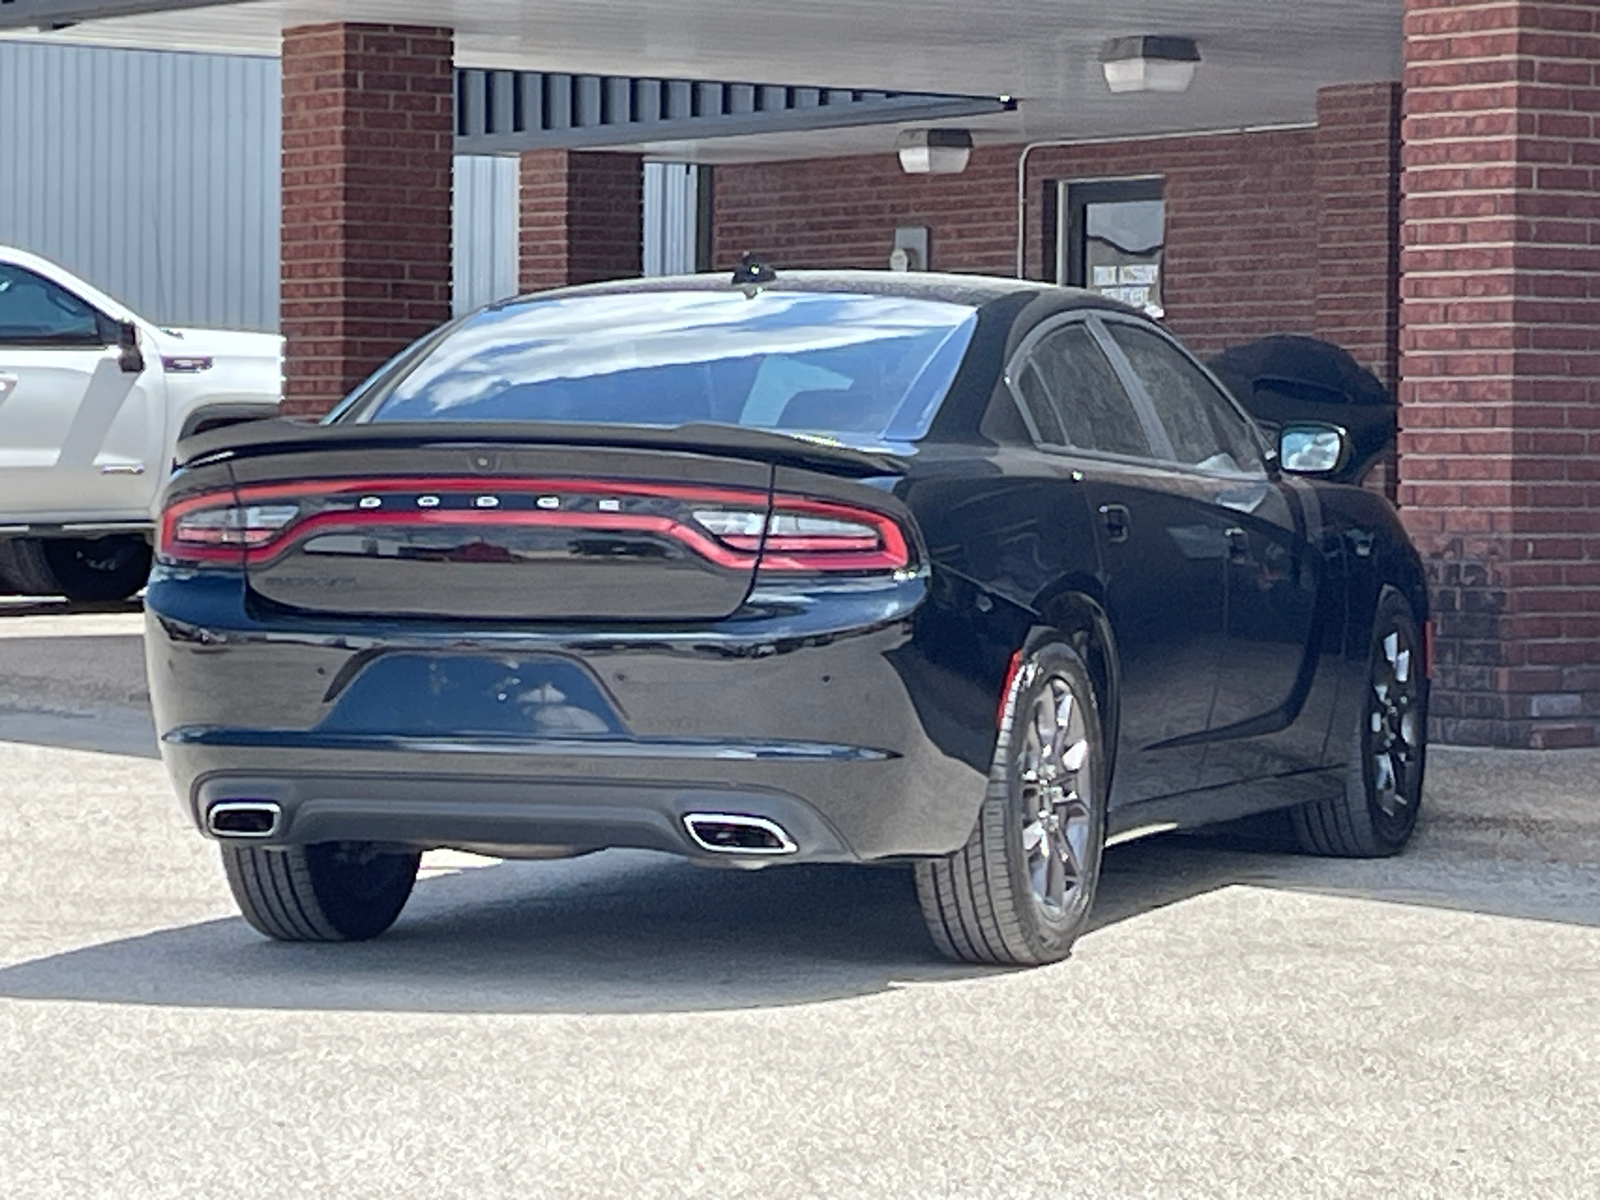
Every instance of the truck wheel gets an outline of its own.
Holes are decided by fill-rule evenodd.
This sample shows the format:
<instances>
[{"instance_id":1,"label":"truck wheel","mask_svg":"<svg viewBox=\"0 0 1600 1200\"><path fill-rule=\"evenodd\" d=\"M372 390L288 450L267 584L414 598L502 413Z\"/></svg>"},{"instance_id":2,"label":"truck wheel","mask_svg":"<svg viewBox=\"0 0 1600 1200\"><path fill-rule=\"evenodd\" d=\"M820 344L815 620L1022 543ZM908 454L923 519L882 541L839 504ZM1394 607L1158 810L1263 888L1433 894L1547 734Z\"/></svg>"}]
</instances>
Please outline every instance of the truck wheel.
<instances>
[{"instance_id":1,"label":"truck wheel","mask_svg":"<svg viewBox=\"0 0 1600 1200\"><path fill-rule=\"evenodd\" d=\"M243 917L258 931L274 939L286 941L351 941L371 939L388 929L398 917L412 890L420 864L420 853L381 852L368 843L336 842L274 849L226 844L220 846L226 877Z\"/></svg>"},{"instance_id":2,"label":"truck wheel","mask_svg":"<svg viewBox=\"0 0 1600 1200\"><path fill-rule=\"evenodd\" d=\"M1290 812L1296 840L1305 852L1327 856L1368 858L1395 855L1405 846L1415 828L1421 801L1426 749L1428 684L1423 675L1421 641L1410 607L1400 592L1385 587L1376 609L1364 699L1349 737L1350 767L1343 792L1334 798L1306 803Z\"/></svg>"},{"instance_id":3,"label":"truck wheel","mask_svg":"<svg viewBox=\"0 0 1600 1200\"><path fill-rule=\"evenodd\" d=\"M46 561L41 543L32 538L14 538L0 541L0 587L18 594L34 596L52 596L57 594L57 582Z\"/></svg>"},{"instance_id":4,"label":"truck wheel","mask_svg":"<svg viewBox=\"0 0 1600 1200\"><path fill-rule=\"evenodd\" d=\"M51 539L41 543L45 561L62 594L75 601L94 602L124 599L136 593L147 581L152 559L150 544L141 536L115 536L92 539Z\"/></svg>"},{"instance_id":5,"label":"truck wheel","mask_svg":"<svg viewBox=\"0 0 1600 1200\"><path fill-rule=\"evenodd\" d=\"M916 884L932 940L947 957L966 962L1036 965L1064 959L1085 927L1098 884L1105 831L1106 760L1100 715L1090 675L1081 657L1070 645L1053 637L1028 655L1014 677L999 733L987 793L968 844L944 858L916 863Z\"/></svg>"}]
</instances>

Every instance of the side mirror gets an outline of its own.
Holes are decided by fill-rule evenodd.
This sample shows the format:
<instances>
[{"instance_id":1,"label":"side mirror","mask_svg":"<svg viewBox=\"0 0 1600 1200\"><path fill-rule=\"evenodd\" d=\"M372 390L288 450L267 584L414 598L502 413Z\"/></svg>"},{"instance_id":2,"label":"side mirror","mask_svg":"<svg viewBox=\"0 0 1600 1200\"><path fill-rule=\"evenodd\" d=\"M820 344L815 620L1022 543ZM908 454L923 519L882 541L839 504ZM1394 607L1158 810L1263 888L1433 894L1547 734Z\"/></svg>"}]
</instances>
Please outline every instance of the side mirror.
<instances>
[{"instance_id":1,"label":"side mirror","mask_svg":"<svg viewBox=\"0 0 1600 1200\"><path fill-rule=\"evenodd\" d=\"M119 367L124 373L138 374L144 371L146 364L139 347L139 332L137 326L131 321L118 322Z\"/></svg>"},{"instance_id":2,"label":"side mirror","mask_svg":"<svg viewBox=\"0 0 1600 1200\"><path fill-rule=\"evenodd\" d=\"M1344 429L1335 425L1311 422L1284 425L1279 437L1279 464L1282 470L1292 473L1310 475L1326 475L1337 471L1345 465L1351 452L1351 439Z\"/></svg>"}]
</instances>

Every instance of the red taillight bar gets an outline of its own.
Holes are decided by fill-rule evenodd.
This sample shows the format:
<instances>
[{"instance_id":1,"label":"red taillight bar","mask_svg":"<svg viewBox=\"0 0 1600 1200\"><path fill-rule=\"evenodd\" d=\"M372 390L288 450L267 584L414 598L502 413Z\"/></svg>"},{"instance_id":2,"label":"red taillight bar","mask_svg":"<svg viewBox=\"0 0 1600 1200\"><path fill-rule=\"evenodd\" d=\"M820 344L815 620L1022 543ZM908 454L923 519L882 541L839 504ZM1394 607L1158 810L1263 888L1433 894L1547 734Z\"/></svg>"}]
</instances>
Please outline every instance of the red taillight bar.
<instances>
[{"instance_id":1,"label":"red taillight bar","mask_svg":"<svg viewBox=\"0 0 1600 1200\"><path fill-rule=\"evenodd\" d=\"M306 537L335 528L410 527L535 527L654 533L674 539L707 560L725 568L789 572L874 572L904 569L911 561L909 542L897 521L883 514L850 505L782 494L770 500L765 491L589 479L490 479L473 477L403 478L319 480L288 484L251 485L189 497L172 504L162 513L157 549L165 560L238 564L268 561ZM872 530L872 534L720 536L694 523L658 513L595 512L566 509L500 509L497 504L506 493L673 499L702 506L721 505L770 522L780 515L822 518ZM344 509L302 515L271 531L254 537L243 526L238 540L205 540L179 536L184 516L207 509L253 510L270 504L416 491L423 497L475 493L495 504L467 509L441 507Z\"/></svg>"}]
</instances>

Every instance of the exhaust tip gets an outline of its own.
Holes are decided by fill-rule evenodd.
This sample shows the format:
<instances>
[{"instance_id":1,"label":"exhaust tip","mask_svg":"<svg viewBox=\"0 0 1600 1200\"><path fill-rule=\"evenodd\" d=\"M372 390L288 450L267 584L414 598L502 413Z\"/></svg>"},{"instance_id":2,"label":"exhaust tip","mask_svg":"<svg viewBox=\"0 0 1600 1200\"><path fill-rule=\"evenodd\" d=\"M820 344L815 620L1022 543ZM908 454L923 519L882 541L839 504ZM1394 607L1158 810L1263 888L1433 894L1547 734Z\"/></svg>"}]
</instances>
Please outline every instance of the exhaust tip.
<instances>
[{"instance_id":1,"label":"exhaust tip","mask_svg":"<svg viewBox=\"0 0 1600 1200\"><path fill-rule=\"evenodd\" d=\"M278 831L281 819L281 808L276 802L255 800L218 802L208 809L206 819L207 829L214 837L232 839L259 839L271 837Z\"/></svg>"},{"instance_id":2,"label":"exhaust tip","mask_svg":"<svg viewBox=\"0 0 1600 1200\"><path fill-rule=\"evenodd\" d=\"M712 853L741 855L786 855L798 852L797 843L778 823L765 818L734 814L693 813L683 816L684 824L691 838L701 848Z\"/></svg>"}]
</instances>

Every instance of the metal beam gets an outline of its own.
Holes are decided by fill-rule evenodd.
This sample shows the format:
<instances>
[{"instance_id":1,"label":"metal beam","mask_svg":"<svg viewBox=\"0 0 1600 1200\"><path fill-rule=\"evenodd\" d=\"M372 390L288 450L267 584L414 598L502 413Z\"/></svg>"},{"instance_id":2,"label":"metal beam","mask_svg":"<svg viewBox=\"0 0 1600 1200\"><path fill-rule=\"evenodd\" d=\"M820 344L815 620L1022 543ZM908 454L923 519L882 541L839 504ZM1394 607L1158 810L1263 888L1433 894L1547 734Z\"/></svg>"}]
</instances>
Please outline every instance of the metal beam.
<instances>
[{"instance_id":1,"label":"metal beam","mask_svg":"<svg viewBox=\"0 0 1600 1200\"><path fill-rule=\"evenodd\" d=\"M893 123L942 121L1009 111L1016 106L1009 97L934 94L525 71L458 69L456 73L456 153L512 154L535 149L579 149L734 136L785 133ZM84 20L234 4L245 0L0 0L0 28L63 28Z\"/></svg>"},{"instance_id":2,"label":"metal beam","mask_svg":"<svg viewBox=\"0 0 1600 1200\"><path fill-rule=\"evenodd\" d=\"M0 30L23 29L55 30L65 28L87 20L150 14L205 7L216 7L243 2L243 0L0 0Z\"/></svg>"},{"instance_id":3,"label":"metal beam","mask_svg":"<svg viewBox=\"0 0 1600 1200\"><path fill-rule=\"evenodd\" d=\"M468 69L457 71L457 153L514 153L536 149L576 149L731 136L769 134L880 124L950 120L1013 110L1011 98L834 89L628 77Z\"/></svg>"}]
</instances>

